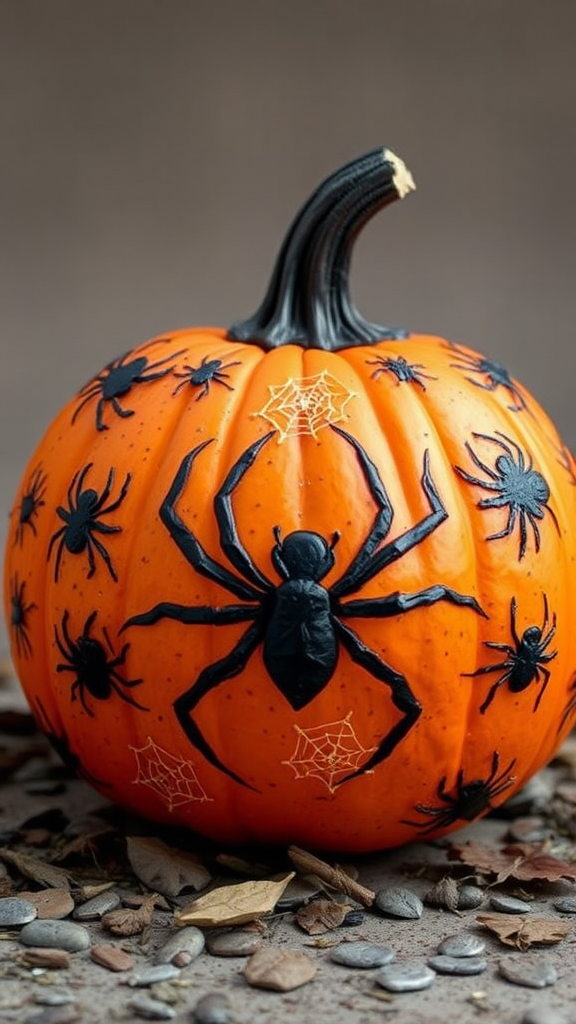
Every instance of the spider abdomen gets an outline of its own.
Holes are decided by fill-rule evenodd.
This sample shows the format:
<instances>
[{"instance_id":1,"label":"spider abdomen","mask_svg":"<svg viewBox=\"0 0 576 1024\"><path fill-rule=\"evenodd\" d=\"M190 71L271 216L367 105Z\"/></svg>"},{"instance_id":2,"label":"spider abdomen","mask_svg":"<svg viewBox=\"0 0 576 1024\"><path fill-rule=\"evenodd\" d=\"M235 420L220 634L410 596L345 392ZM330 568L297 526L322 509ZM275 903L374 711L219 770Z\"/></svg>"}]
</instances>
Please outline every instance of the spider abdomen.
<instances>
[{"instance_id":1,"label":"spider abdomen","mask_svg":"<svg viewBox=\"0 0 576 1024\"><path fill-rule=\"evenodd\" d=\"M264 643L263 656L266 668L273 681L296 711L304 707L324 689L334 673L338 658L338 645L331 618L329 596L325 588L314 581L305 579L296 579L283 582L277 591Z\"/></svg>"}]
</instances>

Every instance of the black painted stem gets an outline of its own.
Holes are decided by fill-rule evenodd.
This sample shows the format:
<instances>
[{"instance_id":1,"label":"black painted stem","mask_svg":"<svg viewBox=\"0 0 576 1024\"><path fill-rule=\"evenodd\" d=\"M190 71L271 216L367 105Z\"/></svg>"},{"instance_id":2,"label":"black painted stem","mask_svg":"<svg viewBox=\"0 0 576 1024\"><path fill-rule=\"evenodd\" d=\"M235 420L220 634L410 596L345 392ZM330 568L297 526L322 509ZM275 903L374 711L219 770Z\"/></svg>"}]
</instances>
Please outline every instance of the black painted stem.
<instances>
[{"instance_id":1,"label":"black painted stem","mask_svg":"<svg viewBox=\"0 0 576 1024\"><path fill-rule=\"evenodd\" d=\"M402 163L389 149L378 149L350 163L336 172L318 187L293 221L279 253L264 300L253 316L232 326L227 334L230 339L256 344L267 350L291 343L307 347L334 351L358 345L366 345L380 340L407 337L405 330L370 323L359 314L350 297L349 278L352 249L359 232L376 212L415 188L411 176Z\"/></svg>"}]
</instances>

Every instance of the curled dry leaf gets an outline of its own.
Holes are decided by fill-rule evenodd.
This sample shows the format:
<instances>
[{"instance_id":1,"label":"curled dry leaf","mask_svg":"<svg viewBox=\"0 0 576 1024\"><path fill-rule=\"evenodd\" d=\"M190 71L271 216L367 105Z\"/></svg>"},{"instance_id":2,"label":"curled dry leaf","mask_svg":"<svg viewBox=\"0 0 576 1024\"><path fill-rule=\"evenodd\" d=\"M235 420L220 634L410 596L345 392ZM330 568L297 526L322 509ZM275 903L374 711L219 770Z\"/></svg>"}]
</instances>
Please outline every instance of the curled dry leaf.
<instances>
[{"instance_id":1,"label":"curled dry leaf","mask_svg":"<svg viewBox=\"0 0 576 1024\"><path fill-rule=\"evenodd\" d=\"M560 942L572 930L572 925L552 919L498 913L496 914L482 914L477 916L477 921L496 935L503 944L522 950L527 950L533 945L551 945Z\"/></svg>"},{"instance_id":2,"label":"curled dry leaf","mask_svg":"<svg viewBox=\"0 0 576 1024\"><path fill-rule=\"evenodd\" d=\"M309 934L317 935L333 929L341 925L352 906L348 904L341 904L329 899L318 899L312 901L299 909L296 915L296 920L300 927Z\"/></svg>"},{"instance_id":3,"label":"curled dry leaf","mask_svg":"<svg viewBox=\"0 0 576 1024\"><path fill-rule=\"evenodd\" d=\"M157 898L155 893L145 899L140 907L136 909L125 908L111 911L103 916L102 925L112 934L120 936L129 936L141 933L151 922L155 904Z\"/></svg>"},{"instance_id":4,"label":"curled dry leaf","mask_svg":"<svg viewBox=\"0 0 576 1024\"><path fill-rule=\"evenodd\" d=\"M196 891L207 886L211 880L211 876L207 869L196 858L185 852L171 847L155 837L127 837L128 859L135 875L151 889L169 897L175 897L188 888Z\"/></svg>"},{"instance_id":5,"label":"curled dry leaf","mask_svg":"<svg viewBox=\"0 0 576 1024\"><path fill-rule=\"evenodd\" d=\"M30 855L18 853L5 848L0 848L0 859L7 863L11 864L23 875L40 884L51 887L70 889L71 874L63 869L57 867Z\"/></svg>"},{"instance_id":6,"label":"curled dry leaf","mask_svg":"<svg viewBox=\"0 0 576 1024\"><path fill-rule=\"evenodd\" d=\"M280 879L271 881L259 880L245 882L234 885L219 887L209 892L175 913L174 920L176 925L183 926L192 924L200 927L241 924L254 920L272 911L289 882L295 876L293 871Z\"/></svg>"},{"instance_id":7,"label":"curled dry leaf","mask_svg":"<svg viewBox=\"0 0 576 1024\"><path fill-rule=\"evenodd\" d=\"M496 875L499 883L511 878L521 881L543 880L553 882L562 879L576 880L576 865L562 861L547 853L542 845L517 844L498 850L473 841L451 845L449 851L452 856L473 868L481 874Z\"/></svg>"}]
</instances>

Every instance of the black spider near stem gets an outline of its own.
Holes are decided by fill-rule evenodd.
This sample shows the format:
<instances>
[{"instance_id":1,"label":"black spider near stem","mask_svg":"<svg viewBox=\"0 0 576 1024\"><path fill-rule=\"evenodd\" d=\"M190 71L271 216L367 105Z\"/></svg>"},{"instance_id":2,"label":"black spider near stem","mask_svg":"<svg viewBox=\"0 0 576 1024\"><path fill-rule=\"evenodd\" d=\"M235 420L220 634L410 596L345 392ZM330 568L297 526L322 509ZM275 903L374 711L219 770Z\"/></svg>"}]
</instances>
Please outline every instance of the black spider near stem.
<instances>
[{"instance_id":1,"label":"black spider near stem","mask_svg":"<svg viewBox=\"0 0 576 1024\"><path fill-rule=\"evenodd\" d=\"M299 530L282 537L279 525L272 530L276 542L270 556L281 583L272 583L255 564L238 533L231 497L260 452L275 434L273 430L251 444L232 467L214 498L214 511L219 528L222 551L235 571L210 556L175 509L194 464L211 440L203 441L184 458L160 510L161 520L191 567L239 599L239 603L219 607L182 605L162 602L148 611L130 617L121 630L137 626L149 627L166 618L185 624L225 625L242 622L251 623L228 654L202 670L193 685L174 701L175 714L189 741L211 764L242 785L254 788L220 760L191 715L205 696L227 680L239 675L261 643L264 663L271 680L296 712L307 706L328 684L336 670L341 645L355 663L390 690L392 702L401 716L365 763L340 781L340 785L374 768L394 751L419 718L422 709L405 676L384 662L343 620L350 618L389 618L444 600L485 615L474 597L462 595L439 583L415 593L392 592L389 596L342 601L430 536L449 516L430 474L428 451L424 453L421 487L430 511L417 523L386 544L394 512L377 469L358 440L337 426L330 426L352 449L376 508L374 520L351 563L328 589L320 583L335 565L334 550L340 535L335 531L329 541L313 531Z\"/></svg>"},{"instance_id":2,"label":"black spider near stem","mask_svg":"<svg viewBox=\"0 0 576 1024\"><path fill-rule=\"evenodd\" d=\"M134 410L124 408L118 400L129 393L135 385L152 382L165 376L173 371L176 359L187 350L182 349L150 364L145 355L137 355L132 350L107 364L101 372L81 389L78 395L81 400L74 411L72 418L73 424L83 408L96 398L96 427L99 432L110 429L103 419L105 405L110 404L115 414L123 419L134 415ZM137 351L142 352L146 346L141 346ZM157 343L153 341L148 344Z\"/></svg>"},{"instance_id":3,"label":"black spider near stem","mask_svg":"<svg viewBox=\"0 0 576 1024\"><path fill-rule=\"evenodd\" d=\"M505 388L517 404L506 406L511 411L518 412L524 410L531 412L518 385L512 378L506 368L500 364L491 361L480 355L474 355L463 350L453 343L448 347L457 354L461 362L449 364L451 367L483 376L485 381L482 381L466 375L466 380L475 386L488 391L494 391L499 387Z\"/></svg>"},{"instance_id":4,"label":"black spider near stem","mask_svg":"<svg viewBox=\"0 0 576 1024\"><path fill-rule=\"evenodd\" d=\"M458 466L453 467L461 478L471 484L492 492L494 496L481 499L476 505L480 509L508 508L508 521L502 530L487 537L488 542L512 535L517 523L519 528L519 561L526 553L528 537L527 524L532 528L536 553L540 548L540 535L537 523L548 512L559 534L560 530L556 515L549 505L550 489L542 474L534 469L531 454L525 454L517 443L500 431L495 431L495 436L474 432L472 436L476 439L485 441L499 448L501 453L496 456L494 466L490 466L481 460L468 441L464 445L474 464L486 475L486 479L474 476Z\"/></svg>"},{"instance_id":5,"label":"black spider near stem","mask_svg":"<svg viewBox=\"0 0 576 1024\"><path fill-rule=\"evenodd\" d=\"M26 484L26 488L16 512L17 520L14 543L22 545L26 529L28 528L34 536L38 536L34 520L38 517L39 509L45 505L44 497L46 492L47 476L40 463L32 472Z\"/></svg>"},{"instance_id":6,"label":"black spider near stem","mask_svg":"<svg viewBox=\"0 0 576 1024\"><path fill-rule=\"evenodd\" d=\"M128 473L117 498L107 505L114 483L114 468L110 469L104 489L100 495L94 488L83 489L84 481L93 464L89 462L82 471L75 474L68 489L67 495L68 507L58 506L56 512L65 525L52 535L48 549L48 561L57 542L54 577L57 582L64 547L72 555L88 552L88 569L87 578L92 578L96 569L95 550L101 556L114 582L118 579L107 550L96 534L111 534L121 532L121 527L104 523L100 517L110 514L118 508L126 496L132 475Z\"/></svg>"},{"instance_id":7,"label":"black spider near stem","mask_svg":"<svg viewBox=\"0 0 576 1024\"><path fill-rule=\"evenodd\" d=\"M40 698L36 698L35 702L37 719L40 727L53 748L71 774L78 776L90 784L108 787L112 784L106 782L90 773L82 764L78 755L72 752L67 734L63 729L59 735L56 731L46 712L43 704Z\"/></svg>"},{"instance_id":8,"label":"black spider near stem","mask_svg":"<svg viewBox=\"0 0 576 1024\"><path fill-rule=\"evenodd\" d=\"M460 820L468 822L473 821L493 806L494 799L515 783L515 777L510 774L516 762L515 757L505 770L499 774L499 754L494 750L490 774L486 779L478 779L468 782L464 782L464 769L459 769L453 793L446 792L447 775L442 777L437 788L437 796L443 803L437 806L417 803L414 808L416 812L433 819L427 823L408 820L403 820L402 824L410 825L418 829L418 834L423 836L448 827Z\"/></svg>"},{"instance_id":9,"label":"black spider near stem","mask_svg":"<svg viewBox=\"0 0 576 1024\"><path fill-rule=\"evenodd\" d=\"M385 372L392 373L397 379L398 384L403 382L412 383L417 385L423 390L427 390L423 380L436 380L437 378L424 372L425 368L422 364L411 364L402 356L394 357L390 356L386 357L379 356L370 360L366 360L366 365L374 365L378 368L371 373L371 377L376 379Z\"/></svg>"},{"instance_id":10,"label":"black spider near stem","mask_svg":"<svg viewBox=\"0 0 576 1024\"><path fill-rule=\"evenodd\" d=\"M209 359L205 355L197 368L185 363L182 372L174 372L174 377L182 379L173 392L174 396L188 385L200 389L196 397L196 402L208 394L212 382L220 384L230 391L234 390L233 386L228 383L229 375L223 371L242 364L239 360L225 363L219 359Z\"/></svg>"},{"instance_id":11,"label":"black spider near stem","mask_svg":"<svg viewBox=\"0 0 576 1024\"><path fill-rule=\"evenodd\" d=\"M109 651L112 655L111 659L103 643L91 636L91 630L98 612L94 611L87 618L82 633L75 640L71 638L68 627L69 613L66 609L61 622L62 637L55 626L54 632L56 644L65 661L56 665L56 672L70 672L77 676L71 688L71 700L75 701L78 696L83 708L90 717L94 717L94 713L88 705L86 697L87 692L93 700L106 701L115 693L125 702L142 711L150 710L136 701L126 691L143 683L142 679L126 680L118 670L124 663L130 644L125 644L118 655L114 656L114 651L105 626L102 631Z\"/></svg>"},{"instance_id":12,"label":"black spider near stem","mask_svg":"<svg viewBox=\"0 0 576 1024\"><path fill-rule=\"evenodd\" d=\"M536 713L550 678L550 670L545 666L557 656L558 651L546 652L556 632L556 613L552 617L552 624L548 630L549 614L547 597L544 593L543 598L544 606L542 626L530 625L519 636L516 624L517 606L516 598L512 597L510 605L510 629L513 645L491 641L484 641L484 647L502 652L506 655L505 659L499 662L481 667L470 673L461 673L467 677L475 677L501 671L501 676L491 687L486 698L479 709L483 715L494 699L499 688L507 682L509 690L513 693L520 693L533 683L541 684L532 710Z\"/></svg>"},{"instance_id":13,"label":"black spider near stem","mask_svg":"<svg viewBox=\"0 0 576 1024\"><path fill-rule=\"evenodd\" d=\"M29 636L29 626L28 622L29 614L32 610L37 608L36 604L32 602L27 604L25 598L26 581L20 582L16 573L10 584L10 625L13 632L17 654L21 657L27 657L33 653Z\"/></svg>"}]
</instances>

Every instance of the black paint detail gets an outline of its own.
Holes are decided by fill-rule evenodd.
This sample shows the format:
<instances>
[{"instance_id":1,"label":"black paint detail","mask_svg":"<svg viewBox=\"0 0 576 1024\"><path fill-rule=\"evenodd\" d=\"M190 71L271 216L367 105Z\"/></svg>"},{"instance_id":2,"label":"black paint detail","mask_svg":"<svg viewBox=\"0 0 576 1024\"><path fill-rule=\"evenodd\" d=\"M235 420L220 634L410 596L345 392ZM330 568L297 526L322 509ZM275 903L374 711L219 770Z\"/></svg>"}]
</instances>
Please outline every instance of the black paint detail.
<instances>
[{"instance_id":1,"label":"black paint detail","mask_svg":"<svg viewBox=\"0 0 576 1024\"><path fill-rule=\"evenodd\" d=\"M147 346L143 345L137 350L132 350L107 364L99 374L93 378L79 391L78 396L81 400L74 411L71 422L74 423L84 406L96 399L96 427L99 432L110 429L103 419L104 410L107 404L111 405L116 415L122 418L131 417L134 413L134 409L125 409L118 400L129 393L135 385L152 382L165 376L173 371L176 359L187 350L182 349L163 359L150 363L145 355L135 355L135 351L143 352ZM156 338L147 345L157 344ZM172 364L166 367L166 363Z\"/></svg>"},{"instance_id":2,"label":"black paint detail","mask_svg":"<svg viewBox=\"0 0 576 1024\"><path fill-rule=\"evenodd\" d=\"M329 541L313 531L297 530L283 538L279 526L274 527L275 544L271 553L272 563L282 582L273 584L255 564L239 536L232 505L232 494L275 430L251 444L233 466L216 495L214 505L222 549L236 573L211 557L174 508L184 489L195 461L212 440L199 444L183 460L159 513L162 521L190 566L244 602L217 608L206 606L189 607L163 602L141 614L130 617L122 628L153 625L165 617L186 624L224 625L243 621L251 623L227 655L203 669L194 684L173 703L176 716L189 741L211 764L241 784L254 789L224 763L207 742L191 715L205 696L225 681L239 675L258 646L262 643L264 664L273 682L296 712L305 707L325 688L335 672L341 644L356 663L390 689L392 702L401 716L366 763L340 781L345 782L373 768L390 755L417 720L422 710L405 677L383 661L341 620L350 617L396 617L413 608L424 607L442 600L483 613L476 600L439 584L413 594L392 593L386 597L342 602L342 598L359 590L385 568L426 539L449 516L430 476L429 457L426 451L421 485L430 510L418 523L384 545L394 514L377 469L357 440L337 426L330 426L353 450L377 509L374 521L350 565L329 588L320 583L335 565L334 550L340 535L334 532Z\"/></svg>"},{"instance_id":3,"label":"black paint detail","mask_svg":"<svg viewBox=\"0 0 576 1024\"><path fill-rule=\"evenodd\" d=\"M71 751L68 736L64 730L59 734L55 731L55 727L51 722L40 698L36 698L35 703L38 722L47 739L64 764L72 774L78 776L88 783L108 788L111 784L95 776L83 767L79 756Z\"/></svg>"},{"instance_id":4,"label":"black paint detail","mask_svg":"<svg viewBox=\"0 0 576 1024\"><path fill-rule=\"evenodd\" d=\"M560 447L554 445L555 449L561 457L556 461L567 471L571 485L576 486L576 472L574 462L574 458L568 446L561 442Z\"/></svg>"},{"instance_id":5,"label":"black paint detail","mask_svg":"<svg viewBox=\"0 0 576 1024\"><path fill-rule=\"evenodd\" d=\"M487 537L489 541L512 535L518 522L519 532L519 561L523 558L526 552L528 538L527 523L532 528L536 553L540 548L540 535L537 523L548 512L559 534L560 530L556 515L549 505L550 489L542 474L533 468L533 459L529 453L525 454L517 443L499 431L495 431L495 436L478 433L472 433L474 438L486 441L500 449L501 453L496 456L493 467L482 462L467 441L465 447L474 464L486 475L487 480L474 476L457 465L453 468L466 482L492 492L493 497L481 499L477 504L478 509L508 508L508 520L504 529Z\"/></svg>"},{"instance_id":6,"label":"black paint detail","mask_svg":"<svg viewBox=\"0 0 576 1024\"><path fill-rule=\"evenodd\" d=\"M499 387L504 388L516 404L506 406L510 411L519 412L524 410L531 412L518 385L513 379L505 367L480 355L473 355L461 349L455 343L449 343L449 348L457 354L461 362L449 364L452 367L470 373L481 375L485 378L483 382L467 375L465 379L475 386L488 391L494 391Z\"/></svg>"},{"instance_id":7,"label":"black paint detail","mask_svg":"<svg viewBox=\"0 0 576 1024\"><path fill-rule=\"evenodd\" d=\"M20 583L17 572L10 583L10 626L13 633L17 654L21 657L28 657L33 653L30 640L28 620L30 612L38 606L34 603L26 603L25 594L26 584L25 580Z\"/></svg>"},{"instance_id":8,"label":"black paint detail","mask_svg":"<svg viewBox=\"0 0 576 1024\"><path fill-rule=\"evenodd\" d=\"M37 537L37 532L34 520L38 517L40 508L46 505L44 500L48 476L40 463L32 472L26 484L26 488L17 510L17 522L14 543L22 545L27 527Z\"/></svg>"},{"instance_id":9,"label":"black paint detail","mask_svg":"<svg viewBox=\"0 0 576 1024\"><path fill-rule=\"evenodd\" d=\"M225 363L219 359L209 359L205 355L197 368L185 363L182 372L174 372L173 376L182 380L173 391L174 396L187 385L200 389L196 397L196 402L208 394L212 382L220 384L230 391L234 390L233 386L228 383L229 375L223 371L242 364L239 360Z\"/></svg>"},{"instance_id":10,"label":"black paint detail","mask_svg":"<svg viewBox=\"0 0 576 1024\"><path fill-rule=\"evenodd\" d=\"M378 149L350 163L336 172L319 186L295 218L280 250L264 300L253 316L232 326L228 333L228 338L270 349L291 343L333 351L388 339L407 338L406 330L370 323L361 316L352 302L348 283L352 249L359 232L377 211L402 197L396 182L397 168L387 149Z\"/></svg>"},{"instance_id":11,"label":"black paint detail","mask_svg":"<svg viewBox=\"0 0 576 1024\"><path fill-rule=\"evenodd\" d=\"M474 677L502 671L501 676L491 687L486 698L480 708L480 712L484 714L501 686L507 683L511 693L520 693L533 683L540 683L542 675L543 681L535 701L533 711L537 711L550 677L550 671L545 665L557 656L558 651L550 652L546 651L556 632L556 614L552 614L552 622L548 630L549 614L547 596L543 594L544 608L542 626L532 625L527 627L519 637L516 625L517 603L516 598L512 597L510 605L510 629L513 645L499 642L485 641L484 646L504 653L506 657L498 663L483 666L470 673L461 673L466 677Z\"/></svg>"},{"instance_id":12,"label":"black paint detail","mask_svg":"<svg viewBox=\"0 0 576 1024\"><path fill-rule=\"evenodd\" d=\"M66 524L53 534L49 544L47 556L48 561L57 541L54 576L57 582L64 547L72 555L88 552L88 569L87 578L91 578L96 570L95 549L105 563L112 578L117 582L117 576L106 548L95 534L111 534L121 532L121 527L104 523L100 517L110 514L118 508L126 496L132 475L128 473L117 498L107 505L113 488L115 476L114 469L110 469L104 489L100 495L94 488L83 489L84 481L94 463L89 463L80 471L75 474L68 489L67 495L68 507L58 506L56 510L59 517Z\"/></svg>"},{"instance_id":13,"label":"black paint detail","mask_svg":"<svg viewBox=\"0 0 576 1024\"><path fill-rule=\"evenodd\" d=\"M386 357L379 356L370 360L366 360L367 365L374 365L378 368L371 373L371 377L376 379L385 372L392 373L397 379L398 383L406 382L418 385L423 390L427 390L423 380L437 380L437 378L424 372L425 368L422 364L411 364L402 356L394 357L390 356Z\"/></svg>"},{"instance_id":14,"label":"black paint detail","mask_svg":"<svg viewBox=\"0 0 576 1024\"><path fill-rule=\"evenodd\" d=\"M576 671L573 675L568 688L568 699L564 708L557 732L561 732L569 718L576 712Z\"/></svg>"},{"instance_id":15,"label":"black paint detail","mask_svg":"<svg viewBox=\"0 0 576 1024\"><path fill-rule=\"evenodd\" d=\"M515 777L510 774L516 762L515 757L506 769L499 774L499 754L494 750L490 773L486 779L477 779L470 782L464 782L464 769L459 769L453 793L446 792L447 775L442 777L437 788L437 796L443 802L438 806L417 803L413 809L418 813L432 818L428 823L406 820L401 823L416 827L419 835L427 835L437 830L446 828L460 820L469 822L473 821L492 807L492 801L515 782Z\"/></svg>"},{"instance_id":16,"label":"black paint detail","mask_svg":"<svg viewBox=\"0 0 576 1024\"><path fill-rule=\"evenodd\" d=\"M121 675L119 669L124 663L130 644L125 644L118 655L115 655L107 630L104 626L102 631L107 646L90 635L97 614L95 610L88 616L81 634L73 641L68 628L69 612L65 610L61 625L62 635L54 627L55 641L59 651L65 661L56 665L56 672L70 672L77 676L71 687L71 700L75 701L78 696L83 708L90 717L95 716L87 702L87 693L93 699L99 701L107 700L115 693L125 702L142 711L150 710L136 701L126 691L142 683L143 679L127 680Z\"/></svg>"}]
</instances>

